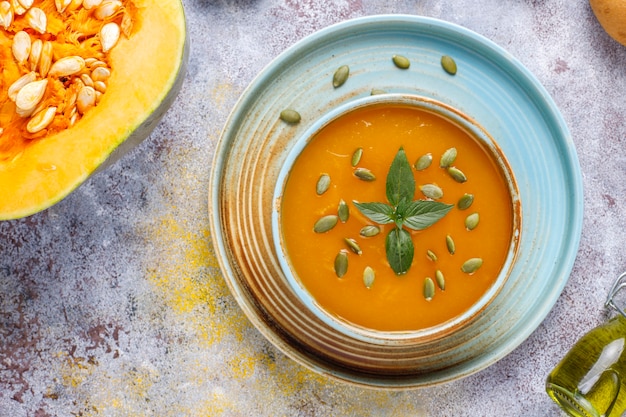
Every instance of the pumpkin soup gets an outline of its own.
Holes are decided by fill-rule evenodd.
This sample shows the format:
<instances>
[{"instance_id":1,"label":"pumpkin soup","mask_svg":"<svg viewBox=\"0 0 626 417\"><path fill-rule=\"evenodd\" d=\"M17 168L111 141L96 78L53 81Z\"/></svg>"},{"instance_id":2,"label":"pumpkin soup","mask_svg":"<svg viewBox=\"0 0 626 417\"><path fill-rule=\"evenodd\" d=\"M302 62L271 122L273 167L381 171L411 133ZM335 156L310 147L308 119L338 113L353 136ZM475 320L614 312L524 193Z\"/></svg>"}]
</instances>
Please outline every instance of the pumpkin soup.
<instances>
[{"instance_id":1,"label":"pumpkin soup","mask_svg":"<svg viewBox=\"0 0 626 417\"><path fill-rule=\"evenodd\" d=\"M321 129L304 148L295 161L284 186L280 207L283 241L294 275L322 308L331 314L358 326L381 331L414 331L441 324L465 312L485 294L497 278L509 253L513 236L514 206L506 177L489 149L463 129L440 115L412 106L397 104L364 106L340 116Z\"/></svg>"}]
</instances>

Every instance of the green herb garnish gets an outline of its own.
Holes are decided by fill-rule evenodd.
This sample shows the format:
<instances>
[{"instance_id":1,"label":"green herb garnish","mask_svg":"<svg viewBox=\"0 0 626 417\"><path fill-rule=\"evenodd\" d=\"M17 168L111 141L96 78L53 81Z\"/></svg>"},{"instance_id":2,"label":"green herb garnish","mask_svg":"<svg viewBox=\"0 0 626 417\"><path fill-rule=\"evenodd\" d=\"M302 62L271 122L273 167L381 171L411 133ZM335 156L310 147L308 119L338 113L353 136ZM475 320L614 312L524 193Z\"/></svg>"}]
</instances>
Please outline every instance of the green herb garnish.
<instances>
[{"instance_id":1,"label":"green herb garnish","mask_svg":"<svg viewBox=\"0 0 626 417\"><path fill-rule=\"evenodd\" d=\"M445 216L451 209L453 205L427 200L414 200L416 185L412 170L404 150L400 148L391 164L386 181L386 196L389 203L379 202L361 203L353 201L357 209L370 220L379 224L388 224L395 223L395 227L389 233L386 238L385 245L387 259L391 267L397 275L406 273L412 264L414 252L414 245L410 234L405 228L416 230L422 230L432 225Z\"/></svg>"}]
</instances>

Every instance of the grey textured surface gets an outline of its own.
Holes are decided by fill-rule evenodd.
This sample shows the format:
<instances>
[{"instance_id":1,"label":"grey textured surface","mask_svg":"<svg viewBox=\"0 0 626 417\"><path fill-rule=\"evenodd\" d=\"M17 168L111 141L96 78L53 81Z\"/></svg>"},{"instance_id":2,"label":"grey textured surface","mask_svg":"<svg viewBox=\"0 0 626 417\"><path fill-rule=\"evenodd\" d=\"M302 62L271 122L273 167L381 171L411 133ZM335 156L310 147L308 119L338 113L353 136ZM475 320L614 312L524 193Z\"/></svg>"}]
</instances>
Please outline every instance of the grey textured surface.
<instances>
[{"instance_id":1,"label":"grey textured surface","mask_svg":"<svg viewBox=\"0 0 626 417\"><path fill-rule=\"evenodd\" d=\"M191 44L189 70L179 98L148 140L109 169L94 176L66 199L46 211L22 220L0 222L0 416L439 416L556 416L561 414L544 392L544 377L579 337L604 320L603 302L611 283L626 267L623 239L626 222L626 48L610 39L595 20L587 1L544 0L372 1L351 0L328 2L285 0L184 0ZM253 328L228 292L211 248L207 217L207 190L212 157L222 126L240 94L270 60L299 39L333 23L354 17L386 13L408 13L444 19L476 31L508 50L536 76L556 101L573 135L583 172L585 208L582 241L569 283L548 317L525 342L499 362L473 376L434 387L412 391L384 392L358 388L330 381L296 364L273 347Z\"/></svg>"}]
</instances>

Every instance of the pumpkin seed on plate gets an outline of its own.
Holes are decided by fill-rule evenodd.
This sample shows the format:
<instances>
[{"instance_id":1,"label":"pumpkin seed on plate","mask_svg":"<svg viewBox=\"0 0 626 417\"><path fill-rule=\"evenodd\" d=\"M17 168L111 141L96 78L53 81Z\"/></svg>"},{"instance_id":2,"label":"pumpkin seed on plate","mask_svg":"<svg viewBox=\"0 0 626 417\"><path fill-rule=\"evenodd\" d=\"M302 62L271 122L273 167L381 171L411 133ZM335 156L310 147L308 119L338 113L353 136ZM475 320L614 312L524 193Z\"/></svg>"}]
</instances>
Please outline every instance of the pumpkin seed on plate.
<instances>
[{"instance_id":1,"label":"pumpkin seed on plate","mask_svg":"<svg viewBox=\"0 0 626 417\"><path fill-rule=\"evenodd\" d=\"M338 221L338 215L326 215L317 220L314 225L313 229L315 233L323 233L327 232L335 227Z\"/></svg>"},{"instance_id":2,"label":"pumpkin seed on plate","mask_svg":"<svg viewBox=\"0 0 626 417\"><path fill-rule=\"evenodd\" d=\"M317 195L321 195L325 193L329 188L330 187L331 179L329 175L325 173L324 173L320 175L316 184L316 191Z\"/></svg>"},{"instance_id":3,"label":"pumpkin seed on plate","mask_svg":"<svg viewBox=\"0 0 626 417\"><path fill-rule=\"evenodd\" d=\"M345 65L341 65L335 72L333 76L333 80L332 83L334 88L337 88L343 85L347 80L349 76L350 71L349 66Z\"/></svg>"},{"instance_id":4,"label":"pumpkin seed on plate","mask_svg":"<svg viewBox=\"0 0 626 417\"><path fill-rule=\"evenodd\" d=\"M457 71L457 65L454 59L448 55L444 55L441 59L441 65L442 67L448 74L455 75Z\"/></svg>"},{"instance_id":5,"label":"pumpkin seed on plate","mask_svg":"<svg viewBox=\"0 0 626 417\"><path fill-rule=\"evenodd\" d=\"M291 109L286 109L280 112L280 119L289 124L296 124L300 122L301 121L301 117L299 113L295 110Z\"/></svg>"},{"instance_id":6,"label":"pumpkin seed on plate","mask_svg":"<svg viewBox=\"0 0 626 417\"><path fill-rule=\"evenodd\" d=\"M407 69L410 67L410 63L409 59L404 56L400 55L393 55L392 58L393 62L395 66L401 69Z\"/></svg>"},{"instance_id":7,"label":"pumpkin seed on plate","mask_svg":"<svg viewBox=\"0 0 626 417\"><path fill-rule=\"evenodd\" d=\"M384 94L388 93L386 91L381 89L373 88L370 93L370 95L377 95Z\"/></svg>"}]
</instances>

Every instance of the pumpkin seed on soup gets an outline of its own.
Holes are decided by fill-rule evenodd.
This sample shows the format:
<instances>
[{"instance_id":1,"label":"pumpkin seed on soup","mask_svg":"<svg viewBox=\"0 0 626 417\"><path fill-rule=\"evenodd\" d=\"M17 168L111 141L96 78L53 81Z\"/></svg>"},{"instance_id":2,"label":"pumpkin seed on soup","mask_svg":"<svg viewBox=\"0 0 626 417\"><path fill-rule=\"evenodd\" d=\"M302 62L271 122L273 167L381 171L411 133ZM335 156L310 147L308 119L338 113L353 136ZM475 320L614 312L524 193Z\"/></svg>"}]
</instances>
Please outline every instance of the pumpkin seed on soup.
<instances>
[{"instance_id":1,"label":"pumpkin seed on soup","mask_svg":"<svg viewBox=\"0 0 626 417\"><path fill-rule=\"evenodd\" d=\"M453 238L449 235L447 235L446 238L446 246L448 250L449 253L453 255L455 252L455 244Z\"/></svg>"},{"instance_id":2,"label":"pumpkin seed on soup","mask_svg":"<svg viewBox=\"0 0 626 417\"><path fill-rule=\"evenodd\" d=\"M363 281L366 288L371 288L374 282L375 278L375 271L370 266L366 266L363 273Z\"/></svg>"},{"instance_id":3,"label":"pumpkin seed on soup","mask_svg":"<svg viewBox=\"0 0 626 417\"><path fill-rule=\"evenodd\" d=\"M452 166L447 169L448 174L457 182L462 183L467 182L467 178L463 172L459 169L453 166Z\"/></svg>"},{"instance_id":4,"label":"pumpkin seed on soup","mask_svg":"<svg viewBox=\"0 0 626 417\"><path fill-rule=\"evenodd\" d=\"M442 291L445 290L445 279L443 274L441 270L436 270L435 278L438 286Z\"/></svg>"},{"instance_id":5,"label":"pumpkin seed on soup","mask_svg":"<svg viewBox=\"0 0 626 417\"><path fill-rule=\"evenodd\" d=\"M328 189L330 185L331 181L330 176L325 173L320 175L316 184L316 191L317 195L321 195L325 193Z\"/></svg>"},{"instance_id":6,"label":"pumpkin seed on soup","mask_svg":"<svg viewBox=\"0 0 626 417\"><path fill-rule=\"evenodd\" d=\"M421 192L423 193L425 197L435 200L439 199L443 197L443 191L441 188L434 184L426 184L419 187Z\"/></svg>"},{"instance_id":7,"label":"pumpkin seed on soup","mask_svg":"<svg viewBox=\"0 0 626 417\"><path fill-rule=\"evenodd\" d=\"M427 257L434 262L438 259L435 253L431 250L427 250Z\"/></svg>"},{"instance_id":8,"label":"pumpkin seed on soup","mask_svg":"<svg viewBox=\"0 0 626 417\"><path fill-rule=\"evenodd\" d=\"M380 228L377 226L371 225L367 225L363 227L360 230L359 234L363 237L372 237L378 235L380 232Z\"/></svg>"},{"instance_id":9,"label":"pumpkin seed on soup","mask_svg":"<svg viewBox=\"0 0 626 417\"><path fill-rule=\"evenodd\" d=\"M350 250L354 252L355 254L360 255L362 254L362 251L355 239L349 238L344 238L345 243L346 243Z\"/></svg>"},{"instance_id":10,"label":"pumpkin seed on soup","mask_svg":"<svg viewBox=\"0 0 626 417\"><path fill-rule=\"evenodd\" d=\"M333 75L333 79L332 83L334 88L337 88L343 85L347 80L349 76L350 71L348 66L346 65L342 65L337 69Z\"/></svg>"},{"instance_id":11,"label":"pumpkin seed on soup","mask_svg":"<svg viewBox=\"0 0 626 417\"><path fill-rule=\"evenodd\" d=\"M430 152L419 157L416 161L414 165L415 169L419 171L425 170L427 168L431 165L432 161L432 155Z\"/></svg>"},{"instance_id":12,"label":"pumpkin seed on soup","mask_svg":"<svg viewBox=\"0 0 626 417\"><path fill-rule=\"evenodd\" d=\"M339 203L338 210L338 214L339 220L343 223L344 223L348 220L349 216L349 207L343 199L341 199Z\"/></svg>"},{"instance_id":13,"label":"pumpkin seed on soup","mask_svg":"<svg viewBox=\"0 0 626 417\"><path fill-rule=\"evenodd\" d=\"M435 285L432 279L433 278L427 277L424 281L423 290L423 294L426 301L431 301L435 294Z\"/></svg>"},{"instance_id":14,"label":"pumpkin seed on soup","mask_svg":"<svg viewBox=\"0 0 626 417\"><path fill-rule=\"evenodd\" d=\"M376 178L375 176L369 169L365 168L356 168L354 172L354 175L361 180L370 182L375 180Z\"/></svg>"},{"instance_id":15,"label":"pumpkin seed on soup","mask_svg":"<svg viewBox=\"0 0 626 417\"><path fill-rule=\"evenodd\" d=\"M444 168L448 168L453 164L456 159L457 155L457 149L453 147L448 149L447 149L443 154L440 160L440 167Z\"/></svg>"},{"instance_id":16,"label":"pumpkin seed on soup","mask_svg":"<svg viewBox=\"0 0 626 417\"><path fill-rule=\"evenodd\" d=\"M356 167L360 161L362 157L363 153L363 149L360 147L353 152L351 160L351 165L354 167Z\"/></svg>"},{"instance_id":17,"label":"pumpkin seed on soup","mask_svg":"<svg viewBox=\"0 0 626 417\"><path fill-rule=\"evenodd\" d=\"M324 233L329 231L335 227L338 221L338 215L326 215L317 220L314 225L313 229L315 233Z\"/></svg>"},{"instance_id":18,"label":"pumpkin seed on soup","mask_svg":"<svg viewBox=\"0 0 626 417\"><path fill-rule=\"evenodd\" d=\"M465 222L465 227L469 230L474 230L478 225L479 224L480 218L479 214L475 212L466 217Z\"/></svg>"},{"instance_id":19,"label":"pumpkin seed on soup","mask_svg":"<svg viewBox=\"0 0 626 417\"><path fill-rule=\"evenodd\" d=\"M289 124L296 124L300 122L301 121L301 117L299 113L295 110L291 109L286 109L280 112L280 119Z\"/></svg>"},{"instance_id":20,"label":"pumpkin seed on soup","mask_svg":"<svg viewBox=\"0 0 626 417\"><path fill-rule=\"evenodd\" d=\"M457 71L457 65L454 59L448 55L444 55L441 59L441 65L442 67L448 74L455 75Z\"/></svg>"},{"instance_id":21,"label":"pumpkin seed on soup","mask_svg":"<svg viewBox=\"0 0 626 417\"><path fill-rule=\"evenodd\" d=\"M336 275L340 278L344 276L347 272L348 268L348 255L346 250L340 250L336 256L334 262L334 267Z\"/></svg>"},{"instance_id":22,"label":"pumpkin seed on soup","mask_svg":"<svg viewBox=\"0 0 626 417\"><path fill-rule=\"evenodd\" d=\"M461 268L462 272L469 274L473 274L474 273L482 266L483 262L482 258L471 258L464 262Z\"/></svg>"},{"instance_id":23,"label":"pumpkin seed on soup","mask_svg":"<svg viewBox=\"0 0 626 417\"><path fill-rule=\"evenodd\" d=\"M474 200L474 196L475 195L466 193L459 199L457 203L457 207L461 210L465 210L469 208L472 204Z\"/></svg>"},{"instance_id":24,"label":"pumpkin seed on soup","mask_svg":"<svg viewBox=\"0 0 626 417\"><path fill-rule=\"evenodd\" d=\"M410 67L410 63L409 59L404 56L400 55L393 55L392 58L393 62L395 66L401 69L407 69Z\"/></svg>"}]
</instances>

